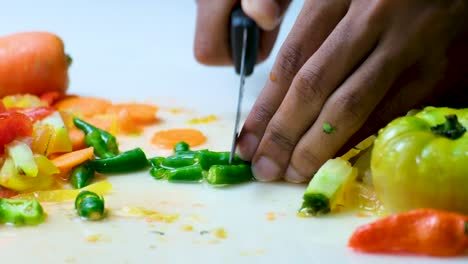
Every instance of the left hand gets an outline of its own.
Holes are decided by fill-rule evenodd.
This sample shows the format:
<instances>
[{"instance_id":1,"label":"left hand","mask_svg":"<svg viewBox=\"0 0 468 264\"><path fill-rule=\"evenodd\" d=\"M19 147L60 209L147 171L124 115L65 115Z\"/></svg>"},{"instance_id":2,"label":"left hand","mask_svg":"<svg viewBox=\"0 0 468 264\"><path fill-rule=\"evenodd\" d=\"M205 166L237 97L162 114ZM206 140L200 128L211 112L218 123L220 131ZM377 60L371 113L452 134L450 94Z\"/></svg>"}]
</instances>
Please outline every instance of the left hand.
<instances>
[{"instance_id":1,"label":"left hand","mask_svg":"<svg viewBox=\"0 0 468 264\"><path fill-rule=\"evenodd\" d=\"M378 130L394 118L405 114L408 110L432 103L468 75L468 2L459 0L374 0L306 0L303 9L280 51L272 70L270 77L247 119L239 138L239 149L241 157L252 161L254 175L258 180L269 181L285 178L288 182L307 182L326 160L347 149ZM329 123L337 130L331 134L323 133L323 123ZM466 89L460 93L467 96Z\"/></svg>"}]
</instances>

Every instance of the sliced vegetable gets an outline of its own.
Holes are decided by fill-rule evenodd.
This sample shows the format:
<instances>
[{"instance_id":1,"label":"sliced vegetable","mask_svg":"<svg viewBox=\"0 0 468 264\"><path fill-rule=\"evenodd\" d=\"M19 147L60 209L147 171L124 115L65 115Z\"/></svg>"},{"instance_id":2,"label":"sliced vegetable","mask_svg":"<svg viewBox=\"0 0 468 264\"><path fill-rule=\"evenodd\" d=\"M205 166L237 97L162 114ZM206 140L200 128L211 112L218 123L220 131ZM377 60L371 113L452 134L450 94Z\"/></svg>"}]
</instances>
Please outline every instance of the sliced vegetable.
<instances>
[{"instance_id":1,"label":"sliced vegetable","mask_svg":"<svg viewBox=\"0 0 468 264\"><path fill-rule=\"evenodd\" d=\"M158 180L163 179L166 177L166 172L167 174L168 169L155 167L152 167L150 170L150 174L153 178Z\"/></svg>"},{"instance_id":2,"label":"sliced vegetable","mask_svg":"<svg viewBox=\"0 0 468 264\"><path fill-rule=\"evenodd\" d=\"M154 157L149 159L148 160L149 164L153 167L156 168L160 168L162 163L165 159L164 157Z\"/></svg>"},{"instance_id":3,"label":"sliced vegetable","mask_svg":"<svg viewBox=\"0 0 468 264\"><path fill-rule=\"evenodd\" d=\"M171 156L168 157L163 160L160 166L164 168L171 169L183 167L192 165L198 162L198 159L196 153L192 152L179 152L178 154Z\"/></svg>"},{"instance_id":4,"label":"sliced vegetable","mask_svg":"<svg viewBox=\"0 0 468 264\"><path fill-rule=\"evenodd\" d=\"M253 177L250 165L241 164L239 165L212 165L209 170L206 179L209 184L217 185L236 184L251 181Z\"/></svg>"},{"instance_id":5,"label":"sliced vegetable","mask_svg":"<svg viewBox=\"0 0 468 264\"><path fill-rule=\"evenodd\" d=\"M59 112L55 112L42 120L35 122L34 127L34 136L40 137L33 142L33 147L39 151L42 155L48 156L51 154L68 152L72 151L72 144L69 136L68 131L62 118Z\"/></svg>"},{"instance_id":6,"label":"sliced vegetable","mask_svg":"<svg viewBox=\"0 0 468 264\"><path fill-rule=\"evenodd\" d=\"M123 111L127 113L130 119L133 123L140 124L151 124L157 121L156 114L158 107L154 105L141 103L119 103L121 104L116 104L112 106L110 112L114 112L118 113Z\"/></svg>"},{"instance_id":7,"label":"sliced vegetable","mask_svg":"<svg viewBox=\"0 0 468 264\"><path fill-rule=\"evenodd\" d=\"M73 187L77 189L80 189L90 184L94 177L95 172L93 167L92 166L91 167L89 162L86 162L86 163L79 165L73 169L71 173L70 182Z\"/></svg>"},{"instance_id":8,"label":"sliced vegetable","mask_svg":"<svg viewBox=\"0 0 468 264\"><path fill-rule=\"evenodd\" d=\"M199 162L204 170L209 170L211 166L216 165L226 165L230 164L229 161L230 152L217 152L205 150L202 150L198 152L198 158ZM248 164L248 162L244 161L237 155L235 155L233 159L231 164L233 165Z\"/></svg>"},{"instance_id":9,"label":"sliced vegetable","mask_svg":"<svg viewBox=\"0 0 468 264\"><path fill-rule=\"evenodd\" d=\"M181 152L184 151L189 151L190 149L190 145L185 142L181 141L181 142L176 143L173 149L175 153Z\"/></svg>"},{"instance_id":10,"label":"sliced vegetable","mask_svg":"<svg viewBox=\"0 0 468 264\"><path fill-rule=\"evenodd\" d=\"M36 199L41 202L60 202L69 201L75 199L79 192L85 190L91 191L96 193L100 195L103 195L108 193L112 190L112 186L110 182L106 181L99 181L101 182L94 183L89 185L84 188L77 190L79 189L65 190L67 189L44 191L45 190L31 192L27 193L22 193L17 195L12 198L16 199Z\"/></svg>"},{"instance_id":11,"label":"sliced vegetable","mask_svg":"<svg viewBox=\"0 0 468 264\"><path fill-rule=\"evenodd\" d=\"M94 168L96 172L103 173L120 173L137 171L145 168L150 165L145 154L140 147L134 149L123 152L116 156L108 158L98 159L92 160L90 164Z\"/></svg>"},{"instance_id":12,"label":"sliced vegetable","mask_svg":"<svg viewBox=\"0 0 468 264\"><path fill-rule=\"evenodd\" d=\"M32 151L28 144L24 142L18 140L14 140L14 141L6 145L5 147L7 154L13 161L15 167L18 172L27 176L32 177L36 177L38 173L38 167L35 162Z\"/></svg>"},{"instance_id":13,"label":"sliced vegetable","mask_svg":"<svg viewBox=\"0 0 468 264\"><path fill-rule=\"evenodd\" d=\"M198 130L189 128L181 129L172 129L160 131L155 133L152 138L151 141L155 146L167 149L173 149L176 144L182 141L187 143L191 147L197 146L202 144L206 142L206 138L203 133Z\"/></svg>"},{"instance_id":14,"label":"sliced vegetable","mask_svg":"<svg viewBox=\"0 0 468 264\"><path fill-rule=\"evenodd\" d=\"M94 151L92 146L88 148L67 153L66 153L55 158L52 161L59 170L63 173L70 171L73 167L77 166L93 158L93 155Z\"/></svg>"},{"instance_id":15,"label":"sliced vegetable","mask_svg":"<svg viewBox=\"0 0 468 264\"><path fill-rule=\"evenodd\" d=\"M346 188L356 177L357 173L356 169L352 167L350 163L340 158L337 158L329 160L319 169L310 182L303 196L303 203L299 213L306 215L310 215L325 214L337 208L342 202Z\"/></svg>"},{"instance_id":16,"label":"sliced vegetable","mask_svg":"<svg viewBox=\"0 0 468 264\"><path fill-rule=\"evenodd\" d=\"M0 153L3 153L4 149L4 145L8 144L18 137L26 137L32 135L33 127L32 122L26 115L16 112L0 112Z\"/></svg>"},{"instance_id":17,"label":"sliced vegetable","mask_svg":"<svg viewBox=\"0 0 468 264\"><path fill-rule=\"evenodd\" d=\"M73 120L76 127L82 130L85 134L85 143L90 147L94 147L94 152L97 157L104 158L109 158L119 154L119 151L117 141L115 137L109 133L94 126L80 119L75 117Z\"/></svg>"},{"instance_id":18,"label":"sliced vegetable","mask_svg":"<svg viewBox=\"0 0 468 264\"><path fill-rule=\"evenodd\" d=\"M75 200L75 208L77 212L80 217L86 220L95 221L103 219L105 215L105 205L104 198L91 191L83 191L78 194Z\"/></svg>"},{"instance_id":19,"label":"sliced vegetable","mask_svg":"<svg viewBox=\"0 0 468 264\"><path fill-rule=\"evenodd\" d=\"M331 134L335 132L337 130L329 123L324 123L322 128L324 133L329 134Z\"/></svg>"},{"instance_id":20,"label":"sliced vegetable","mask_svg":"<svg viewBox=\"0 0 468 264\"><path fill-rule=\"evenodd\" d=\"M468 126L468 109L459 109L427 107L414 115L397 118L380 131L374 145L371 160L371 168L373 181L378 198L382 201L385 208L391 212L402 212L419 208L432 208L458 212L468 214L468 179L467 175L468 169L468 134L466 130Z\"/></svg>"},{"instance_id":21,"label":"sliced vegetable","mask_svg":"<svg viewBox=\"0 0 468 264\"><path fill-rule=\"evenodd\" d=\"M42 207L38 201L34 199L32 200L20 200L12 199L0 198L0 219L2 222L19 226L24 225L35 225L39 224L43 222L45 218L45 214Z\"/></svg>"},{"instance_id":22,"label":"sliced vegetable","mask_svg":"<svg viewBox=\"0 0 468 264\"><path fill-rule=\"evenodd\" d=\"M15 94L31 94L40 95L46 92L53 91L64 94L68 86L68 63L67 56L64 51L64 43L58 36L47 32L22 32L4 36L0 38L0 97Z\"/></svg>"},{"instance_id":23,"label":"sliced vegetable","mask_svg":"<svg viewBox=\"0 0 468 264\"><path fill-rule=\"evenodd\" d=\"M73 113L74 115L86 117L106 113L108 109L112 106L112 102L108 100L100 98L94 97L69 96L57 102L54 106L56 109Z\"/></svg>"},{"instance_id":24,"label":"sliced vegetable","mask_svg":"<svg viewBox=\"0 0 468 264\"><path fill-rule=\"evenodd\" d=\"M468 248L468 236L467 232L468 222L468 217L464 215L439 210L429 209L417 209L383 218L369 224L364 225L356 229L349 241L349 246L354 249L359 251L373 253L402 254L415 254L435 256L454 256L464 254Z\"/></svg>"},{"instance_id":25,"label":"sliced vegetable","mask_svg":"<svg viewBox=\"0 0 468 264\"><path fill-rule=\"evenodd\" d=\"M202 167L198 164L194 164L194 165L187 166L174 169L170 169L166 170L163 177L172 182L198 182L202 180L204 176Z\"/></svg>"}]
</instances>

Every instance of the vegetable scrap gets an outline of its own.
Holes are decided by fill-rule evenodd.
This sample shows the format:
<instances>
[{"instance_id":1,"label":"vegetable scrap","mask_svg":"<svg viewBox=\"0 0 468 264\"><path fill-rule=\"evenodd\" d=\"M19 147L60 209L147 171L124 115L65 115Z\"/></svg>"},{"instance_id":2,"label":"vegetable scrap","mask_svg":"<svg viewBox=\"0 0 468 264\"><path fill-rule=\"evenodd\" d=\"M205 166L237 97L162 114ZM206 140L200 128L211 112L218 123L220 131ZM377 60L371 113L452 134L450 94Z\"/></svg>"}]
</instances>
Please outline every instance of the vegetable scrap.
<instances>
[{"instance_id":1,"label":"vegetable scrap","mask_svg":"<svg viewBox=\"0 0 468 264\"><path fill-rule=\"evenodd\" d=\"M191 119L186 122L189 124L206 124L211 123L220 119L215 115L207 115L209 116L197 118Z\"/></svg>"},{"instance_id":2,"label":"vegetable scrap","mask_svg":"<svg viewBox=\"0 0 468 264\"><path fill-rule=\"evenodd\" d=\"M159 222L172 223L179 219L179 215L177 214L166 214L152 210L147 209L143 207L133 206L135 207L126 207L122 208L121 213L122 216L128 216L132 217L143 218L148 222Z\"/></svg>"},{"instance_id":3,"label":"vegetable scrap","mask_svg":"<svg viewBox=\"0 0 468 264\"><path fill-rule=\"evenodd\" d=\"M103 219L105 215L105 205L104 198L93 192L84 190L80 192L77 196L75 200L75 208L79 216L83 219L93 221L97 221Z\"/></svg>"},{"instance_id":4,"label":"vegetable scrap","mask_svg":"<svg viewBox=\"0 0 468 264\"><path fill-rule=\"evenodd\" d=\"M358 227L349 240L349 246L358 251L373 253L400 254L413 254L443 257L461 255L467 252L468 246L468 216L450 212L432 209L426 209L417 209L383 218L369 224Z\"/></svg>"},{"instance_id":5,"label":"vegetable scrap","mask_svg":"<svg viewBox=\"0 0 468 264\"><path fill-rule=\"evenodd\" d=\"M189 232L194 230L192 229L194 229L192 225L184 225L180 228L184 231L185 231Z\"/></svg>"},{"instance_id":6,"label":"vegetable scrap","mask_svg":"<svg viewBox=\"0 0 468 264\"><path fill-rule=\"evenodd\" d=\"M220 239L226 239L227 237L227 233L225 229L223 228L216 228L218 229L214 229L213 232L214 236Z\"/></svg>"},{"instance_id":7,"label":"vegetable scrap","mask_svg":"<svg viewBox=\"0 0 468 264\"><path fill-rule=\"evenodd\" d=\"M30 200L8 199L4 198L0 198L0 222L17 226L28 225L36 225L42 223L44 220L46 215L45 214L43 208L39 202L34 199Z\"/></svg>"},{"instance_id":8,"label":"vegetable scrap","mask_svg":"<svg viewBox=\"0 0 468 264\"><path fill-rule=\"evenodd\" d=\"M324 123L322 128L324 133L329 134L331 134L335 132L337 130L329 123L326 122Z\"/></svg>"}]
</instances>

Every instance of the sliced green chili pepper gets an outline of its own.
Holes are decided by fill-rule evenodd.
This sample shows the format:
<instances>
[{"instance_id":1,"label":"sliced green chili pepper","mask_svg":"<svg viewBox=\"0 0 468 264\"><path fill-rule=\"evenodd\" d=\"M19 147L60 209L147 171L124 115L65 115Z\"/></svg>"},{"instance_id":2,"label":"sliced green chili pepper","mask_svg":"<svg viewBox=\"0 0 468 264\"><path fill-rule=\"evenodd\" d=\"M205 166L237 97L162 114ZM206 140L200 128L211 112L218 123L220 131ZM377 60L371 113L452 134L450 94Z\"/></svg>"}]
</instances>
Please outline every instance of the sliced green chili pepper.
<instances>
[{"instance_id":1,"label":"sliced green chili pepper","mask_svg":"<svg viewBox=\"0 0 468 264\"><path fill-rule=\"evenodd\" d=\"M120 173L136 171L140 170L148 166L149 163L145 154L139 147L122 153L118 155L113 157L101 159L97 159L90 161L91 165L92 165L96 172L103 173Z\"/></svg>"},{"instance_id":2,"label":"sliced green chili pepper","mask_svg":"<svg viewBox=\"0 0 468 264\"><path fill-rule=\"evenodd\" d=\"M174 147L174 152L177 153L183 151L189 151L190 149L189 144L186 144L188 143L182 141L182 142L177 143Z\"/></svg>"},{"instance_id":3,"label":"sliced green chili pepper","mask_svg":"<svg viewBox=\"0 0 468 264\"><path fill-rule=\"evenodd\" d=\"M192 165L196 163L198 159L196 153L190 152L182 152L175 155L167 157L162 161L161 166L163 168L171 169L183 167Z\"/></svg>"},{"instance_id":4,"label":"sliced green chili pepper","mask_svg":"<svg viewBox=\"0 0 468 264\"><path fill-rule=\"evenodd\" d=\"M206 179L209 184L219 185L230 184L234 184L241 183L249 181L253 179L252 171L250 166L245 164L238 165L212 165L209 170Z\"/></svg>"},{"instance_id":5,"label":"sliced green chili pepper","mask_svg":"<svg viewBox=\"0 0 468 264\"><path fill-rule=\"evenodd\" d=\"M105 205L104 198L97 195L96 193L88 191L83 191L78 194L75 200L75 208L77 211L78 215L84 219L94 221L104 218L105 212Z\"/></svg>"},{"instance_id":6,"label":"sliced green chili pepper","mask_svg":"<svg viewBox=\"0 0 468 264\"><path fill-rule=\"evenodd\" d=\"M93 167L91 166L89 162L87 162L83 164L78 166L73 169L71 175L70 182L73 187L77 189L80 189L90 184L92 180L94 177L95 172Z\"/></svg>"},{"instance_id":7,"label":"sliced green chili pepper","mask_svg":"<svg viewBox=\"0 0 468 264\"><path fill-rule=\"evenodd\" d=\"M117 142L116 137L106 131L100 129L80 119L75 117L73 120L76 127L82 130L85 134L85 142L87 146L91 146L94 148L94 152L97 157L103 158L107 158L112 157L119 154L119 151Z\"/></svg>"},{"instance_id":8,"label":"sliced green chili pepper","mask_svg":"<svg viewBox=\"0 0 468 264\"><path fill-rule=\"evenodd\" d=\"M12 199L0 198L0 218L2 222L11 224L16 225L35 225L39 224L43 222L45 218L45 214L41 205L37 200L20 200Z\"/></svg>"},{"instance_id":9,"label":"sliced green chili pepper","mask_svg":"<svg viewBox=\"0 0 468 264\"><path fill-rule=\"evenodd\" d=\"M200 151L198 154L198 158L199 162L204 170L209 170L211 166L216 165L229 165L229 160L230 152L217 152L209 151L203 150L205 151ZM231 164L233 165L248 164L248 162L244 161L237 155L235 155Z\"/></svg>"},{"instance_id":10,"label":"sliced green chili pepper","mask_svg":"<svg viewBox=\"0 0 468 264\"><path fill-rule=\"evenodd\" d=\"M159 180L160 179L162 179L166 177L167 169L163 168L152 167L150 170L150 173L152 177Z\"/></svg>"},{"instance_id":11,"label":"sliced green chili pepper","mask_svg":"<svg viewBox=\"0 0 468 264\"><path fill-rule=\"evenodd\" d=\"M183 181L188 182L201 181L203 178L203 170L200 164L196 164L192 165L179 168L173 169L168 170L164 173L168 181L177 182Z\"/></svg>"},{"instance_id":12,"label":"sliced green chili pepper","mask_svg":"<svg viewBox=\"0 0 468 264\"><path fill-rule=\"evenodd\" d=\"M163 157L155 157L148 159L149 164L153 167L158 168L160 168L162 163L163 162L165 158Z\"/></svg>"}]
</instances>

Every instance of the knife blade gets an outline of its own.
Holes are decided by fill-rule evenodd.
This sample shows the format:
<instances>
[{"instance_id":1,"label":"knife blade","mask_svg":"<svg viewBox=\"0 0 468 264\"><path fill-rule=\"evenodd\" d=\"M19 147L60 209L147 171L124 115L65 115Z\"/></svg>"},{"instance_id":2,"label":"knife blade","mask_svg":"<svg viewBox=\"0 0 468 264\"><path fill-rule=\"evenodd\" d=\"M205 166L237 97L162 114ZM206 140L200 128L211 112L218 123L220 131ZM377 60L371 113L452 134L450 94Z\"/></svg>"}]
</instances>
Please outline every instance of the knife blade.
<instances>
[{"instance_id":1,"label":"knife blade","mask_svg":"<svg viewBox=\"0 0 468 264\"><path fill-rule=\"evenodd\" d=\"M235 67L236 73L240 75L240 83L237 97L236 112L233 135L229 159L229 163L231 164L236 150L242 107L242 102L244 90L245 78L253 73L254 68L257 58L260 31L256 23L243 12L240 6L236 6L231 14L231 26L230 30L231 54Z\"/></svg>"}]
</instances>

